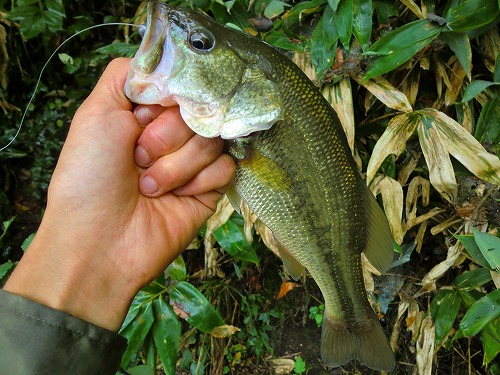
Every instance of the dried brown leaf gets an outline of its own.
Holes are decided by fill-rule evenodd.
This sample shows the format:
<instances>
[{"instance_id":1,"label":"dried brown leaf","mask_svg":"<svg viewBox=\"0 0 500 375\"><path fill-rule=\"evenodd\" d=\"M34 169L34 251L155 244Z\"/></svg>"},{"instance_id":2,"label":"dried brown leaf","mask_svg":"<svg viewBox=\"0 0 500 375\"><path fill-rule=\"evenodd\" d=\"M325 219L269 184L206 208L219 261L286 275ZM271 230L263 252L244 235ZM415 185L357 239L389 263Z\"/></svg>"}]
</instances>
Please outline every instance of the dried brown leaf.
<instances>
[{"instance_id":1,"label":"dried brown leaf","mask_svg":"<svg viewBox=\"0 0 500 375\"><path fill-rule=\"evenodd\" d=\"M445 96L445 105L450 106L456 102L462 88L464 79L466 77L466 73L456 56L452 56L449 61L448 64L451 70L450 79L451 87L446 91Z\"/></svg>"},{"instance_id":2,"label":"dried brown leaf","mask_svg":"<svg viewBox=\"0 0 500 375\"><path fill-rule=\"evenodd\" d=\"M488 70L493 73L495 65L496 58L500 52L500 37L499 30L497 25L486 32L479 37L479 42L481 54L480 55L484 58L484 63Z\"/></svg>"},{"instance_id":3,"label":"dried brown leaf","mask_svg":"<svg viewBox=\"0 0 500 375\"><path fill-rule=\"evenodd\" d=\"M218 326L212 329L213 330L209 333L217 338L224 338L229 337L236 333L240 331L240 329L234 326L230 325L224 325L222 326Z\"/></svg>"},{"instance_id":4,"label":"dried brown leaf","mask_svg":"<svg viewBox=\"0 0 500 375\"><path fill-rule=\"evenodd\" d=\"M405 112L412 112L412 107L409 102L408 99L404 93L398 90L392 85L386 79L381 76L370 79L362 82L361 77L353 76L356 81L361 84L383 103L388 107L398 111Z\"/></svg>"},{"instance_id":5,"label":"dried brown leaf","mask_svg":"<svg viewBox=\"0 0 500 375\"><path fill-rule=\"evenodd\" d=\"M462 253L463 247L458 240L454 245L448 248L447 257L446 259L435 266L425 275L420 284L422 286L421 290L416 295L421 295L424 290L429 284L433 284L447 272L455 263Z\"/></svg>"},{"instance_id":6,"label":"dried brown leaf","mask_svg":"<svg viewBox=\"0 0 500 375\"><path fill-rule=\"evenodd\" d=\"M408 98L409 102L412 106L415 104L417 97L419 88L420 80L420 69L412 69L402 83L402 91L406 96Z\"/></svg>"},{"instance_id":7,"label":"dried brown leaf","mask_svg":"<svg viewBox=\"0 0 500 375\"><path fill-rule=\"evenodd\" d=\"M431 317L427 316L422 322L421 326L418 340L416 344L417 353L416 354L416 359L418 371L419 375L432 375L432 368L434 353L435 337L435 333L434 324Z\"/></svg>"}]
</instances>

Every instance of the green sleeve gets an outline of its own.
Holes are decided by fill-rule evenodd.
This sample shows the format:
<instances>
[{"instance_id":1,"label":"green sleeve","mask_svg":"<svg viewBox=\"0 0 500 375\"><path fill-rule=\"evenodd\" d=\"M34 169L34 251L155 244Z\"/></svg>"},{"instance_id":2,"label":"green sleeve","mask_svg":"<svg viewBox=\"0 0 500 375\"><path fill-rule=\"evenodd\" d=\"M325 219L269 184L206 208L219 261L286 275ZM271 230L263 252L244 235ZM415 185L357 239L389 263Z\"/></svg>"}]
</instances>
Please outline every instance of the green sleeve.
<instances>
[{"instance_id":1,"label":"green sleeve","mask_svg":"<svg viewBox=\"0 0 500 375\"><path fill-rule=\"evenodd\" d=\"M0 373L10 375L45 374L56 375L60 374L85 375L97 374L101 375L110 374L115 374L119 367L122 355L127 345L126 339L115 333L57 310L45 306L0 289Z\"/></svg>"}]
</instances>

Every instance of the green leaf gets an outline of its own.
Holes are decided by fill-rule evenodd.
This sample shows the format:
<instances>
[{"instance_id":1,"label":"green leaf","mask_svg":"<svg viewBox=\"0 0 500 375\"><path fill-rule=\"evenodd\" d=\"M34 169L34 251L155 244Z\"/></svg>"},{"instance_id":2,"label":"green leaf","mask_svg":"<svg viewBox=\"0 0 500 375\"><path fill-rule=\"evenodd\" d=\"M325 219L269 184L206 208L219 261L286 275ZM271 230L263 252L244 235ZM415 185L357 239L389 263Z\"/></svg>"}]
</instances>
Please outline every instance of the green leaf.
<instances>
[{"instance_id":1,"label":"green leaf","mask_svg":"<svg viewBox=\"0 0 500 375\"><path fill-rule=\"evenodd\" d=\"M127 369L127 373L131 375L154 375L154 371L147 365L139 365L131 368Z\"/></svg>"},{"instance_id":2,"label":"green leaf","mask_svg":"<svg viewBox=\"0 0 500 375\"><path fill-rule=\"evenodd\" d=\"M283 1L277 0L271 0L264 10L263 14L266 18L272 19L284 13L285 9L285 7L289 7L292 6L288 4Z\"/></svg>"},{"instance_id":3,"label":"green leaf","mask_svg":"<svg viewBox=\"0 0 500 375\"><path fill-rule=\"evenodd\" d=\"M153 335L158 354L161 360L166 374L174 374L175 371L178 354L181 329L180 323L171 306L164 301L163 298L158 298L153 301L154 322L152 328Z\"/></svg>"},{"instance_id":4,"label":"green leaf","mask_svg":"<svg viewBox=\"0 0 500 375\"><path fill-rule=\"evenodd\" d=\"M335 13L333 20L336 26L337 32L342 43L345 49L349 50L353 27L353 15L354 9L353 0L341 0L339 4Z\"/></svg>"},{"instance_id":5,"label":"green leaf","mask_svg":"<svg viewBox=\"0 0 500 375\"><path fill-rule=\"evenodd\" d=\"M500 54L497 54L497 55L494 68L493 77L493 81L496 82L500 82Z\"/></svg>"},{"instance_id":6,"label":"green leaf","mask_svg":"<svg viewBox=\"0 0 500 375\"><path fill-rule=\"evenodd\" d=\"M318 78L321 79L326 71L331 68L334 62L339 37L337 31L334 20L334 14L330 7L325 7L325 9L322 17L316 26L310 40L310 51L311 61L316 71Z\"/></svg>"},{"instance_id":7,"label":"green leaf","mask_svg":"<svg viewBox=\"0 0 500 375\"><path fill-rule=\"evenodd\" d=\"M374 0L373 2L375 10L377 14L378 24L389 24L390 18L398 16L399 12L398 11L398 2L391 0Z\"/></svg>"},{"instance_id":8,"label":"green leaf","mask_svg":"<svg viewBox=\"0 0 500 375\"><path fill-rule=\"evenodd\" d=\"M332 11L337 11L338 6L341 0L328 0L328 3Z\"/></svg>"},{"instance_id":9,"label":"green leaf","mask_svg":"<svg viewBox=\"0 0 500 375\"><path fill-rule=\"evenodd\" d=\"M122 42L116 42L96 49L96 52L105 55L114 55L128 57L132 57L137 51L139 46L133 44Z\"/></svg>"},{"instance_id":10,"label":"green leaf","mask_svg":"<svg viewBox=\"0 0 500 375\"><path fill-rule=\"evenodd\" d=\"M477 245L473 235L454 235L454 237L458 239L462 244L467 252L474 260L478 264L485 268L490 269L490 265L489 264L482 254Z\"/></svg>"},{"instance_id":11,"label":"green leaf","mask_svg":"<svg viewBox=\"0 0 500 375\"><path fill-rule=\"evenodd\" d=\"M473 336L480 332L488 323L500 316L500 288L483 297L473 304L467 312L460 323L460 328L465 336Z\"/></svg>"},{"instance_id":12,"label":"green leaf","mask_svg":"<svg viewBox=\"0 0 500 375\"><path fill-rule=\"evenodd\" d=\"M136 352L138 351L151 328L154 321L153 311L151 301L142 305L138 314L136 317L121 333L128 341L128 345L126 350L122 357L121 367L127 368Z\"/></svg>"},{"instance_id":13,"label":"green leaf","mask_svg":"<svg viewBox=\"0 0 500 375\"><path fill-rule=\"evenodd\" d=\"M462 102L466 102L472 99L481 93L487 88L490 86L495 85L500 85L500 83L498 83L482 80L474 80L466 87L462 101ZM441 34L444 35L446 34Z\"/></svg>"},{"instance_id":14,"label":"green leaf","mask_svg":"<svg viewBox=\"0 0 500 375\"><path fill-rule=\"evenodd\" d=\"M456 278L454 283L456 288L464 290L470 290L475 289L484 284L491 281L492 277L489 269L485 268L479 268L474 270L465 272L460 275Z\"/></svg>"},{"instance_id":15,"label":"green leaf","mask_svg":"<svg viewBox=\"0 0 500 375\"><path fill-rule=\"evenodd\" d=\"M246 239L240 228L231 220L229 220L212 233L213 235L222 248L232 256L238 259L251 262L258 264L259 260L252 246Z\"/></svg>"},{"instance_id":16,"label":"green leaf","mask_svg":"<svg viewBox=\"0 0 500 375\"><path fill-rule=\"evenodd\" d=\"M46 0L45 2L47 9L58 16L62 18L66 17L65 9L62 0Z\"/></svg>"},{"instance_id":17,"label":"green leaf","mask_svg":"<svg viewBox=\"0 0 500 375\"><path fill-rule=\"evenodd\" d=\"M59 53L58 56L61 62L66 65L73 65L74 61L72 57L69 55L65 53Z\"/></svg>"},{"instance_id":18,"label":"green leaf","mask_svg":"<svg viewBox=\"0 0 500 375\"><path fill-rule=\"evenodd\" d=\"M304 360L299 356L298 356L295 361L294 366L294 372L298 374L301 374L305 372L306 368L306 364Z\"/></svg>"},{"instance_id":19,"label":"green leaf","mask_svg":"<svg viewBox=\"0 0 500 375\"><path fill-rule=\"evenodd\" d=\"M371 35L372 29L372 25L373 9L372 0L356 0L354 7L353 32L356 38L362 46L363 51L367 50L369 46L370 42Z\"/></svg>"},{"instance_id":20,"label":"green leaf","mask_svg":"<svg viewBox=\"0 0 500 375\"><path fill-rule=\"evenodd\" d=\"M487 102L483 107L476 125L474 136L476 139L482 143L491 143L493 147L493 151L498 155L500 152L500 126L498 126L498 120L500 117L500 97L495 97L495 98Z\"/></svg>"},{"instance_id":21,"label":"green leaf","mask_svg":"<svg viewBox=\"0 0 500 375\"><path fill-rule=\"evenodd\" d=\"M448 20L447 27L454 31L465 31L478 28L491 22L498 16L500 12L498 4L498 0L465 0L456 5L451 7L445 17Z\"/></svg>"},{"instance_id":22,"label":"green leaf","mask_svg":"<svg viewBox=\"0 0 500 375\"><path fill-rule=\"evenodd\" d=\"M450 291L443 291L440 295L438 294L433 300L431 306L432 316L435 323L435 339L436 345L440 344L450 331L457 317L461 302L461 297L458 292Z\"/></svg>"},{"instance_id":23,"label":"green leaf","mask_svg":"<svg viewBox=\"0 0 500 375\"><path fill-rule=\"evenodd\" d=\"M487 365L497 356L500 351L500 343L491 336L486 332L484 332L483 335L483 346L484 352L483 361L483 365Z\"/></svg>"},{"instance_id":24,"label":"green leaf","mask_svg":"<svg viewBox=\"0 0 500 375\"><path fill-rule=\"evenodd\" d=\"M168 275L171 279L180 281L185 280L187 275L186 266L183 258L181 254L167 267L167 271Z\"/></svg>"},{"instance_id":25,"label":"green leaf","mask_svg":"<svg viewBox=\"0 0 500 375\"><path fill-rule=\"evenodd\" d=\"M327 0L311 0L309 1L305 1L299 2L289 11L282 17L285 22L285 24L289 27L300 21L308 15L316 13L320 11L323 5L327 4Z\"/></svg>"},{"instance_id":26,"label":"green leaf","mask_svg":"<svg viewBox=\"0 0 500 375\"><path fill-rule=\"evenodd\" d=\"M479 231L472 226L472 231L474 235L475 240L482 254L490 266L498 272L500 272L500 238L494 236L490 234Z\"/></svg>"},{"instance_id":27,"label":"green leaf","mask_svg":"<svg viewBox=\"0 0 500 375\"><path fill-rule=\"evenodd\" d=\"M220 315L203 295L194 286L181 280L173 289L170 294L170 303L173 307L176 314L187 321L192 325L202 331L208 333L218 326L224 325L224 321Z\"/></svg>"},{"instance_id":28,"label":"green leaf","mask_svg":"<svg viewBox=\"0 0 500 375\"><path fill-rule=\"evenodd\" d=\"M0 236L0 241L2 241L6 234L8 230L8 229L12 223L15 219L15 216L13 216L13 217L7 220L2 223L3 229L2 235L1 233Z\"/></svg>"},{"instance_id":29,"label":"green leaf","mask_svg":"<svg viewBox=\"0 0 500 375\"><path fill-rule=\"evenodd\" d=\"M468 35L464 32L444 32L439 35L439 39L445 42L455 54L459 61L466 74L470 80L471 75L472 63L472 53L469 39Z\"/></svg>"},{"instance_id":30,"label":"green leaf","mask_svg":"<svg viewBox=\"0 0 500 375\"><path fill-rule=\"evenodd\" d=\"M22 250L25 251L26 251L29 246L34 238L36 234L37 233L32 233L24 240L21 246Z\"/></svg>"},{"instance_id":31,"label":"green leaf","mask_svg":"<svg viewBox=\"0 0 500 375\"><path fill-rule=\"evenodd\" d=\"M14 263L10 260L8 260L8 261L0 265L0 280L2 280L9 271L14 267Z\"/></svg>"},{"instance_id":32,"label":"green leaf","mask_svg":"<svg viewBox=\"0 0 500 375\"><path fill-rule=\"evenodd\" d=\"M426 20L418 20L410 23L385 35L376 42L367 52L368 55L383 55L374 61L363 78L364 81L391 71L403 64L424 47L431 43L434 38L442 31L443 27L429 22Z\"/></svg>"}]
</instances>

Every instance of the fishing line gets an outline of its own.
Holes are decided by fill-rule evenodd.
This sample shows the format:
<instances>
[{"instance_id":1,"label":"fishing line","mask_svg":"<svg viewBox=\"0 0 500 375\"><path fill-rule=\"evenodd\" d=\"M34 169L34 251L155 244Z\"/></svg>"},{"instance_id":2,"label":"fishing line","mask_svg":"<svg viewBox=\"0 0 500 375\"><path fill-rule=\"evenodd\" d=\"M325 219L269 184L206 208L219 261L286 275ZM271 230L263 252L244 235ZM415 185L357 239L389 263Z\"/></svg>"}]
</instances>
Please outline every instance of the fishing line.
<instances>
[{"instance_id":1,"label":"fishing line","mask_svg":"<svg viewBox=\"0 0 500 375\"><path fill-rule=\"evenodd\" d=\"M21 130L30 105L33 101L38 89L44 71L48 65L51 60L60 49L69 41L75 37L85 32L99 27L106 26L132 26L141 27L141 25L131 23L115 22L107 23L95 25L91 26L79 31L72 35L57 47L47 60L43 66L40 73L32 95L31 96L21 118L21 121L15 134L11 140L4 146L0 148L0 152L4 150L12 144L16 139L20 133Z\"/></svg>"}]
</instances>

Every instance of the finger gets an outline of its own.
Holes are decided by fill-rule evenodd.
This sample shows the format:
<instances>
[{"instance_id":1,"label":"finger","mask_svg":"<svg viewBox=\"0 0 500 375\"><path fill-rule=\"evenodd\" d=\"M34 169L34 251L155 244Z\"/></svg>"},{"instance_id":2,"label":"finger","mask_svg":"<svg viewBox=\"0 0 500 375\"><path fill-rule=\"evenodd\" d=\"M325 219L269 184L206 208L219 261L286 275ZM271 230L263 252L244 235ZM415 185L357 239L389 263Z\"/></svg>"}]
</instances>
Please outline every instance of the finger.
<instances>
[{"instance_id":1,"label":"finger","mask_svg":"<svg viewBox=\"0 0 500 375\"><path fill-rule=\"evenodd\" d=\"M166 110L166 108L160 105L139 105L134 109L134 114L139 124L144 127L150 123Z\"/></svg>"},{"instance_id":2,"label":"finger","mask_svg":"<svg viewBox=\"0 0 500 375\"><path fill-rule=\"evenodd\" d=\"M221 154L215 161L203 169L185 184L173 190L173 193L179 196L186 195L197 195L212 191L216 191L222 194L225 192L231 183L235 172L236 166L232 157L226 154Z\"/></svg>"},{"instance_id":3,"label":"finger","mask_svg":"<svg viewBox=\"0 0 500 375\"><path fill-rule=\"evenodd\" d=\"M158 196L185 184L206 167L215 161L221 153L223 148L223 141L219 138L205 138L194 134L183 147L173 153L165 155L159 159L144 172L139 182L140 189L143 194L149 196Z\"/></svg>"},{"instance_id":4,"label":"finger","mask_svg":"<svg viewBox=\"0 0 500 375\"><path fill-rule=\"evenodd\" d=\"M178 150L193 136L193 132L184 122L180 115L178 107L168 107L154 120L145 128L142 134L139 138L134 153L136 164L142 167L147 167L151 165L157 160L163 156L169 154Z\"/></svg>"}]
</instances>

